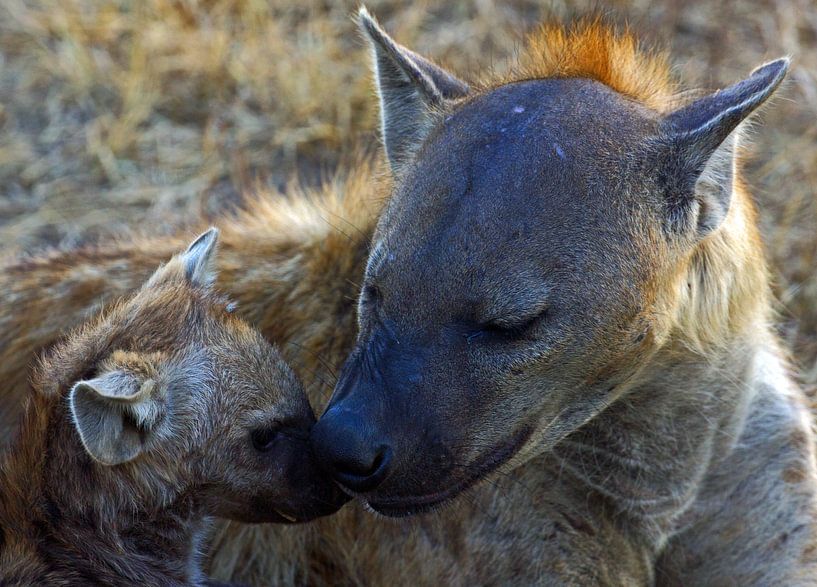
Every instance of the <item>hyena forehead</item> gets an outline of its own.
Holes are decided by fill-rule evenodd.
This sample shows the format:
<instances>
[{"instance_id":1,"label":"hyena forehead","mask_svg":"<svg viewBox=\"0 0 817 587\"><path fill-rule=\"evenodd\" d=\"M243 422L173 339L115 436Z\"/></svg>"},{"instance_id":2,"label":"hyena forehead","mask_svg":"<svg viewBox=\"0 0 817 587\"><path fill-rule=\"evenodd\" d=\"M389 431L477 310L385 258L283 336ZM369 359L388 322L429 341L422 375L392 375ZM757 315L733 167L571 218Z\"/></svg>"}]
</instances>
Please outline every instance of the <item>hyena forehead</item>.
<instances>
[{"instance_id":1,"label":"hyena forehead","mask_svg":"<svg viewBox=\"0 0 817 587\"><path fill-rule=\"evenodd\" d=\"M581 261L591 249L601 254L612 247L633 246L631 237L650 211L643 198L648 179L641 173L628 173L632 154L646 147L658 124L657 114L591 79L546 79L509 84L464 102L438 121L402 178L379 228L369 269L370 277L388 279L389 267L412 268L425 274L424 282L433 283L454 279L484 291L491 283L491 267L500 268L504 278L511 269L517 278ZM508 266L512 259L522 263Z\"/></svg>"},{"instance_id":2,"label":"hyena forehead","mask_svg":"<svg viewBox=\"0 0 817 587\"><path fill-rule=\"evenodd\" d=\"M419 151L412 165L408 168L394 197L394 206L413 223L439 208L449 210L474 198L483 199L474 219L491 218L510 207L522 205L529 211L547 209L562 200L573 201L585 208L609 205L610 189L618 187L621 169L629 154L644 147L657 128L658 114L593 80L573 78L533 80L508 84L465 102L441 118ZM411 201L415 209L409 210L404 199ZM422 190L424 197L410 197Z\"/></svg>"}]
</instances>

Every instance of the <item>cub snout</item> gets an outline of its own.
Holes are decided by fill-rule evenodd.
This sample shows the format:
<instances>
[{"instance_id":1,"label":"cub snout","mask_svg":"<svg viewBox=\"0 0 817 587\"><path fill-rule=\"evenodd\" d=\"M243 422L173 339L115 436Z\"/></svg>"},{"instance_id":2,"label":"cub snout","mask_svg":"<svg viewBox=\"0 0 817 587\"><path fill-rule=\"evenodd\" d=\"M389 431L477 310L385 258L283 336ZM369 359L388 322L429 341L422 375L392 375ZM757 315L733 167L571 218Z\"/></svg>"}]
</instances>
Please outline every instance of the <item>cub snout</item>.
<instances>
[{"instance_id":1,"label":"cub snout","mask_svg":"<svg viewBox=\"0 0 817 587\"><path fill-rule=\"evenodd\" d=\"M308 420L300 418L266 426L255 426L247 433L244 450L236 453L224 483L212 495L218 515L246 523L277 523L292 524L305 522L334 513L349 500L331 478L318 467L309 446L309 438L314 421L313 417Z\"/></svg>"},{"instance_id":2,"label":"cub snout","mask_svg":"<svg viewBox=\"0 0 817 587\"><path fill-rule=\"evenodd\" d=\"M273 479L271 485L272 495L260 497L254 505L253 522L301 523L334 513L350 499L330 477L318 467L309 444L310 427L306 429L289 427L281 428L267 446L262 449L276 473L277 479Z\"/></svg>"}]
</instances>

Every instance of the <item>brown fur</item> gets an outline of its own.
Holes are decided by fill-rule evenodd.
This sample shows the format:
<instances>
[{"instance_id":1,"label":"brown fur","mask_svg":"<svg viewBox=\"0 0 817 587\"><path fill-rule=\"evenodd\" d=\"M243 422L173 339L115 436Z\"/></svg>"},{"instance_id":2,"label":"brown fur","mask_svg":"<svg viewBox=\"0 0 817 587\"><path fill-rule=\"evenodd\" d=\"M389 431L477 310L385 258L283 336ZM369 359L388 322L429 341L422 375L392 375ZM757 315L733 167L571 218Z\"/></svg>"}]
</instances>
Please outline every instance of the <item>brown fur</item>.
<instances>
[{"instance_id":1,"label":"brown fur","mask_svg":"<svg viewBox=\"0 0 817 587\"><path fill-rule=\"evenodd\" d=\"M260 523L331 512L342 503L337 491L321 479L313 489L306 437L314 418L299 385L276 351L243 321L230 314L227 300L203 283L189 281L185 256L179 256L160 269L132 299L116 304L58 344L39 364L18 437L0 466L0 584L200 585L205 581L200 569L201 547L213 514ZM98 386L115 373L113 392L130 379L141 383L140 399L126 403L145 447L136 457L112 466L99 461L82 432L82 420L75 410L80 379ZM299 440L279 440L262 452L251 446L249 427L265 428L269 418L294 423L281 426L279 434L295 434ZM290 482L298 483L294 494Z\"/></svg>"},{"instance_id":2,"label":"brown fur","mask_svg":"<svg viewBox=\"0 0 817 587\"><path fill-rule=\"evenodd\" d=\"M644 539L604 514L611 503L569 480L558 457L540 456L502 477L482 485L442 511L399 522L377 519L355 505L307 527L287 528L226 525L215 536L212 568L217 576L275 584L502 584L512 576L517 583L638 584L653 582L655 557ZM355 305L370 240L386 188L369 163L361 163L349 179L326 186L320 193L297 193L282 201L278 195L251 200L244 215L224 221L219 286L239 301L239 312L271 339L282 343L284 354L306 381L307 392L316 408L324 404L337 371L356 338ZM53 342L60 330L79 322L103 299L132 290L153 264L178 246L179 238L138 238L80 251L61 251L25 261L9 260L0 278L4 301L0 324L0 379L10 377L16 382L1 401L10 409L19 402L25 365L38 349ZM656 294L666 301L668 328L681 351L705 353L756 322L765 323L768 290L751 201L743 190L736 190L729 216L720 233L702 241L676 276L656 286ZM509 77L485 82L484 87L532 77L591 77L662 113L676 102L677 88L662 57L642 52L631 35L618 35L592 19L571 29L548 25L530 41L529 48ZM558 501L576 489L593 496L578 503ZM564 558L556 566L544 556L550 547L559 549ZM574 557L579 542L586 551ZM593 534L592 549L584 538ZM578 462L592 469L592 460Z\"/></svg>"}]
</instances>

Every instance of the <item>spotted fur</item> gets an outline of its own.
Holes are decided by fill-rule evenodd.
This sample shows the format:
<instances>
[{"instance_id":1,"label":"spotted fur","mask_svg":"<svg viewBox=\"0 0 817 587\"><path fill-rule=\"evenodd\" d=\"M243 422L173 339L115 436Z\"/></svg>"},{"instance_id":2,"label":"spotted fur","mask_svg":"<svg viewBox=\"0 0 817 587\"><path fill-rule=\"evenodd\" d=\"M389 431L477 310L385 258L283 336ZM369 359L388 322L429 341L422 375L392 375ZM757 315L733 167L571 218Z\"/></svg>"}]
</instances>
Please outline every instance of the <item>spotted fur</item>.
<instances>
[{"instance_id":1,"label":"spotted fur","mask_svg":"<svg viewBox=\"0 0 817 587\"><path fill-rule=\"evenodd\" d=\"M337 515L300 528L221 526L214 537L211 567L216 576L266 584L468 585L473 584L811 584L815 575L814 488L816 479L810 416L771 329L768 279L751 199L737 176L729 212L718 231L701 240L669 276L651 285L650 296L661 303L662 339L642 339L661 350L630 384L631 397L554 448L474 488L443 509L400 521L381 519L352 504ZM355 342L357 300L377 219L391 187L388 172L363 161L348 175L315 192L262 196L249 202L246 213L221 221L224 239L219 286L240 302L237 311L283 347L281 351L307 383L307 392L316 407L325 404L338 369ZM19 402L25 363L64 328L78 323L103 300L133 290L157 261L180 245L180 237L139 237L76 251L55 251L38 257L7 260L1 275L0 377L15 381L2 399L5 414ZM631 33L619 33L596 19L573 25L547 25L535 35L509 75L472 84L479 94L508 83L531 78L591 78L661 115L688 99L661 55L642 50Z\"/></svg>"}]
</instances>

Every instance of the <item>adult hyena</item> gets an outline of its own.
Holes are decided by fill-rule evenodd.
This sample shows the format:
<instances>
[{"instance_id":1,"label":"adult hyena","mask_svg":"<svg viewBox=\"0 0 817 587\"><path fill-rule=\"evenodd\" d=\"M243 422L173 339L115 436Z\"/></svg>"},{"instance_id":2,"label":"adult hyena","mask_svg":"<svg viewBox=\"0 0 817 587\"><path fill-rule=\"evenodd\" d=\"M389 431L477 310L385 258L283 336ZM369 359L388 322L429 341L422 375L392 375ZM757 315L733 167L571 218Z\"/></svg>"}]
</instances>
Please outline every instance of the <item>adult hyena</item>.
<instances>
[{"instance_id":1,"label":"adult hyena","mask_svg":"<svg viewBox=\"0 0 817 587\"><path fill-rule=\"evenodd\" d=\"M665 66L591 22L573 34L582 42L567 41L560 30L544 30L524 69L475 89L396 43L363 11L360 20L373 46L382 111L382 135L397 184L377 226L360 296L358 340L312 439L319 458L340 484L380 514L403 517L446 502L499 471L509 475L536 456L550 455L542 470L557 468L577 484L556 511L592 500L591 521L613 516L656 562L658 581L683 584L789 585L817 583L817 483L811 421L803 395L789 376L770 323L770 294L752 203L740 181L735 155L742 122L775 91L790 67L787 58L766 63L733 87L681 103L665 80Z\"/></svg>"},{"instance_id":2,"label":"adult hyena","mask_svg":"<svg viewBox=\"0 0 817 587\"><path fill-rule=\"evenodd\" d=\"M212 515L250 522L294 522L332 513L346 501L336 487L320 473L309 455L308 434L315 418L298 381L274 348L243 321L232 315L227 300L212 290L216 230L211 230L157 271L134 297L113 307L67 337L41 361L17 442L0 464L0 582L4 585L203 585L206 581L200 569L201 550Z\"/></svg>"},{"instance_id":3,"label":"adult hyena","mask_svg":"<svg viewBox=\"0 0 817 587\"><path fill-rule=\"evenodd\" d=\"M767 379L774 388L784 381L774 347L752 358L760 343L730 345L718 332L748 332L750 323L761 323L762 338L773 341L761 317L768 309L768 287L750 200L734 176L727 218L712 234L692 243L687 265L678 264L678 288L667 318L674 328L665 341L647 340L645 351L663 343L651 360L645 353L645 373L660 369L659 357L666 361L666 386L621 388L622 398L580 430L543 453L474 487L439 511L398 522L376 518L354 503L334 516L292 528L227 525L217 535L212 566L215 575L261 584L592 584L627 585L700 578L694 565L722 561L738 566L752 543L759 552L792 555L802 538L759 527L751 537L741 529L741 509L724 504L718 512L739 514L734 525L722 525L714 514L709 518L719 529L706 528L707 508L717 508L715 462L734 463L749 443L731 445L729 431L693 433L683 416L690 413L735 426L733 436L759 428L752 397L780 397L751 383ZM369 245L390 181L364 163L347 178L327 185L321 191L253 199L240 217L223 220L219 286L240 302L238 311L276 342L306 382L307 392L316 407L325 403L326 385L353 347L357 329L354 299L363 276ZM0 276L0 378L17 377L36 349L53 341L60 329L79 322L101 299L132 290L161 258L180 245L178 237L132 239L7 261ZM612 106L623 100L641 112L667 113L676 100L667 64L639 50L634 39L598 25L580 24L573 28L547 27L532 35L519 66L508 79L482 84L487 92L515 79L595 80L595 95L607 90ZM444 129L445 119L425 119L426 108L439 113L458 92L469 91L459 106L477 98L465 84L390 40L364 16L362 20L375 43L382 97L404 97L405 128L395 136L415 136L428 144ZM777 459L755 460L762 474L744 476L736 504L767 497L754 483L770 484L784 473L809 500L813 481L809 433L798 420L806 415L797 400L775 404L785 409L760 421L764 452L776 438L782 445ZM673 527L644 534L642 512L663 481L673 491L690 478L684 462L699 462L698 478L689 479L689 506L673 519ZM408 141L404 150L389 140L385 141L404 190L414 157L421 157L425 147ZM568 155L560 138L541 152L518 152L521 180L530 170L532 156ZM626 145L612 141L592 167L607 172L614 154L628 160ZM615 213L626 202L612 189L608 202L583 210L586 215ZM530 216L530 233L517 226L521 244L529 250L531 234L541 236L547 219ZM652 418L661 439L632 436L638 426ZM457 385L439 391L430 405L455 404ZM514 196L515 189L499 191L484 210L485 216ZM712 376L712 390L678 383L696 371L702 372L688 383ZM607 284L585 282L575 301L581 305L586 290L598 293ZM582 336L606 325L590 312ZM737 375L718 407L723 379ZM767 565L761 573L786 573L785 564ZM384 290L369 289L361 303L366 306ZM734 394L744 399L743 421L735 410ZM429 463L422 476L432 482L438 465ZM722 532L733 550L710 542ZM390 248L377 247L374 254L389 262ZM496 424L494 441L514 427ZM580 92L572 108L584 111L586 97ZM735 483L734 469L724 467L723 481ZM789 507L773 497L768 512ZM791 452L791 437L802 442L800 455ZM460 405L450 419L453 424L468 411ZM740 584L744 578L737 572L722 582ZM611 492L619 481L629 500ZM677 446L677 454L667 461L666 446ZM474 161L491 171L493 158ZM55 322L33 320L40 314L53 315ZM811 563L812 550L803 548L804 563ZM605 268L609 258L595 258L596 267ZM401 128L392 119L385 136ZM473 345L487 334L469 333ZM578 214L582 199L567 208ZM645 179L656 170L644 163ZM499 253L483 261L486 271ZM424 418L424 411L414 404L411 411ZM655 295L671 287L657 283ZM415 126L419 113L428 127ZM498 265L511 268L512 255ZM626 450L643 450L636 460ZM624 287L614 282L611 295ZM8 396L4 408L18 401ZM793 385L789 395L800 398Z\"/></svg>"}]
</instances>

